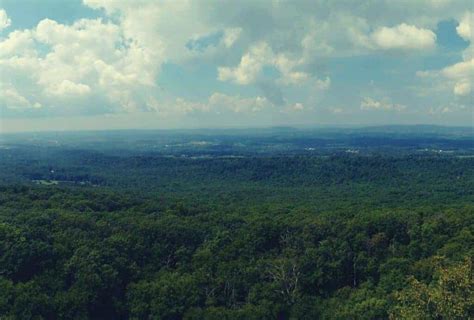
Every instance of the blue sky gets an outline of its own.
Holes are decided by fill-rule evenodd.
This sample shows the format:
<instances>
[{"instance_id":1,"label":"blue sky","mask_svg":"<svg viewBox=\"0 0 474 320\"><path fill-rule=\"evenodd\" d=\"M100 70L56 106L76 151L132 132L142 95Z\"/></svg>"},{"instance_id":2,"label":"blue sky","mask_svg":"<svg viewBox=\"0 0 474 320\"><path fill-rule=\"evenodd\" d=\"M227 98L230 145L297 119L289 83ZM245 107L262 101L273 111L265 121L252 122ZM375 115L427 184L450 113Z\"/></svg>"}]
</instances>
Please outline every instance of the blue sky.
<instances>
[{"instance_id":1,"label":"blue sky","mask_svg":"<svg viewBox=\"0 0 474 320\"><path fill-rule=\"evenodd\" d=\"M472 44L473 7L470 1L452 0L282 1L249 1L53 0L0 0L0 132L21 131L81 129L234 127L285 125L356 125L411 124L473 125L474 48Z\"/></svg>"}]
</instances>

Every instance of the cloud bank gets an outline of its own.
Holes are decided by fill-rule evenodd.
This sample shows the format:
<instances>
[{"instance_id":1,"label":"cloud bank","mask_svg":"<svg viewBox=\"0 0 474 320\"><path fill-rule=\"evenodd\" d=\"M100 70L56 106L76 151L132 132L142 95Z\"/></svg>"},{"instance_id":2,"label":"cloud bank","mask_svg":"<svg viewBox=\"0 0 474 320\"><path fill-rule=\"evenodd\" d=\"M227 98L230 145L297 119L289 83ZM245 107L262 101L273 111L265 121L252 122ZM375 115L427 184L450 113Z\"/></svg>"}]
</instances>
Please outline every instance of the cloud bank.
<instances>
[{"instance_id":1,"label":"cloud bank","mask_svg":"<svg viewBox=\"0 0 474 320\"><path fill-rule=\"evenodd\" d=\"M423 77L442 78L449 90L442 91L445 98L454 100L471 96L474 67L472 26L474 17L469 9L469 1L379 1L375 2L311 1L286 2L280 1L130 1L84 0L83 5L98 12L99 18L85 17L70 23L44 18L30 29L16 29L15 22L4 9L0 9L0 109L4 117L14 117L16 113L40 115L75 115L154 112L161 116L200 113L241 113L270 115L273 111L301 113L327 109L334 104L351 106L358 90L352 78L364 79L364 74L359 74L358 61L393 59L403 60L414 56L435 55L438 48L437 28L440 21L456 21L456 34L469 44L459 61L437 70L407 70L423 90ZM388 98L380 101L370 98L370 91L358 106L352 105L353 109L368 112L416 110L415 102L403 101L397 104L388 102L396 99L390 96L403 90L401 83L395 90L381 80L380 95ZM168 65L177 66L189 73L200 67L206 68L202 80L196 80L194 87L204 88L193 96L180 87L180 83L173 83L170 91L163 90L159 80ZM365 79L369 91L372 79ZM383 72L393 72L374 65ZM462 103L470 108L469 100ZM343 116L345 112L331 113Z\"/></svg>"}]
</instances>

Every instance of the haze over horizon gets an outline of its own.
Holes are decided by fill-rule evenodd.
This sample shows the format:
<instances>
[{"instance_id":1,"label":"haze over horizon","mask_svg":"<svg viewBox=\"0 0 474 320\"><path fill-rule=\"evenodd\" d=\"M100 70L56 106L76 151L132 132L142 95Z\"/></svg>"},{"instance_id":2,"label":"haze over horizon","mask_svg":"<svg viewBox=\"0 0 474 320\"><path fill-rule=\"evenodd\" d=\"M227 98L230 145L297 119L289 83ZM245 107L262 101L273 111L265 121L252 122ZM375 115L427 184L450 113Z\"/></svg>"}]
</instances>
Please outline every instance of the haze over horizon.
<instances>
[{"instance_id":1,"label":"haze over horizon","mask_svg":"<svg viewBox=\"0 0 474 320\"><path fill-rule=\"evenodd\" d=\"M0 133L30 131L126 129L152 129L340 125L398 125L431 124L449 126L474 126L472 87L474 78L473 7L470 1L459 0L381 1L211 1L150 1L70 0L22 1L0 0Z\"/></svg>"}]
</instances>

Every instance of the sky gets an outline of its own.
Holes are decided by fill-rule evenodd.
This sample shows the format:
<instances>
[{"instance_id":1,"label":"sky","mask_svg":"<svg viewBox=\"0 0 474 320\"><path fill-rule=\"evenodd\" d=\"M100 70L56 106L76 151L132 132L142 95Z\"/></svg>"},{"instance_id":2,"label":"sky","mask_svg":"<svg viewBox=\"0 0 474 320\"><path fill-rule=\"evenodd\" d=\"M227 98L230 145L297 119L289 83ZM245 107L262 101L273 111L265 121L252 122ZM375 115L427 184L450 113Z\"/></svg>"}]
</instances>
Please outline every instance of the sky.
<instances>
[{"instance_id":1,"label":"sky","mask_svg":"<svg viewBox=\"0 0 474 320\"><path fill-rule=\"evenodd\" d=\"M333 0L273 0L229 1L193 0L156 1L148 0L0 0L0 132L58 130L73 130L244 127L276 126L423 124L474 126L474 46L473 42L474 2L461 0Z\"/></svg>"}]
</instances>

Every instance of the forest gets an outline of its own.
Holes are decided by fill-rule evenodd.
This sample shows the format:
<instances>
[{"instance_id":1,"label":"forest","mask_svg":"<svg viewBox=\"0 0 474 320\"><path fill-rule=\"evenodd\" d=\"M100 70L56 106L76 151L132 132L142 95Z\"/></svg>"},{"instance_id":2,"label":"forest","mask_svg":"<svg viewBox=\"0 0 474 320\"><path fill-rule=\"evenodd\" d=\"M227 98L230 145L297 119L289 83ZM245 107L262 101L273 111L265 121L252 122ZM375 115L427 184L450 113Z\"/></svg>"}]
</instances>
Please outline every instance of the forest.
<instances>
[{"instance_id":1,"label":"forest","mask_svg":"<svg viewBox=\"0 0 474 320\"><path fill-rule=\"evenodd\" d=\"M474 250L474 140L468 132L411 132L401 135L396 127L391 134L382 136L374 129L354 133L310 132L278 128L268 132L182 133L171 132L54 134L45 134L34 138L21 135L0 138L0 319L452 319L474 318L473 254Z\"/></svg>"}]
</instances>

